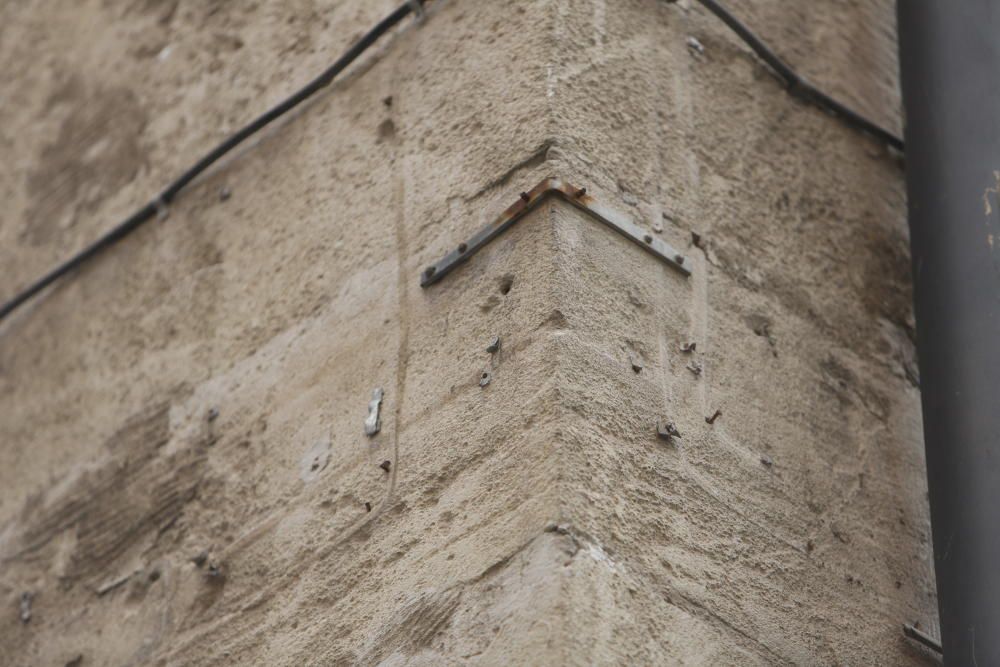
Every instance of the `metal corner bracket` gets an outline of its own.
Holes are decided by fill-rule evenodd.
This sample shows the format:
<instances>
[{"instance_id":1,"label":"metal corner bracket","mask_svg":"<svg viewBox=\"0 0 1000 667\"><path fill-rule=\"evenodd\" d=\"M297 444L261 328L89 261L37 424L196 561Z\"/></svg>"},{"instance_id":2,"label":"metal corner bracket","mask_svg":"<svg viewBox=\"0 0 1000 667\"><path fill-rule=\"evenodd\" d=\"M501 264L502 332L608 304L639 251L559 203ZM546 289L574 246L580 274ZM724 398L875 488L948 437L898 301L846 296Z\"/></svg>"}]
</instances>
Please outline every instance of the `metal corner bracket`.
<instances>
[{"instance_id":1,"label":"metal corner bracket","mask_svg":"<svg viewBox=\"0 0 1000 667\"><path fill-rule=\"evenodd\" d=\"M586 192L586 188L578 188L556 177L550 177L543 180L530 191L521 193L520 198L497 218L436 263L425 268L421 275L421 287L427 287L437 282L485 246L551 197L558 197L613 229L686 276L691 274L691 262L668 244L637 225L628 216L598 202Z\"/></svg>"}]
</instances>

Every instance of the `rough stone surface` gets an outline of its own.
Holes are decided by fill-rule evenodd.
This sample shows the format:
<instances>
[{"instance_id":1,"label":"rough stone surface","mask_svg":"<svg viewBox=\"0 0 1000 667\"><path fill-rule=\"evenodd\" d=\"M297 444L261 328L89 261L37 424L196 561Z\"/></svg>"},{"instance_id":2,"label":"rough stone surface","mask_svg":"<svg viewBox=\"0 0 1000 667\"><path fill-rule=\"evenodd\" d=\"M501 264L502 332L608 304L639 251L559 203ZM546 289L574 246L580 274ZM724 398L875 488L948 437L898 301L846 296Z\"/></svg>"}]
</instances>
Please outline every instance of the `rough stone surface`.
<instances>
[{"instance_id":1,"label":"rough stone surface","mask_svg":"<svg viewBox=\"0 0 1000 667\"><path fill-rule=\"evenodd\" d=\"M256 139L178 198L167 219L150 224L0 325L0 655L11 665L654 664L935 664L900 635L904 621L936 629L900 162L875 143L793 99L731 33L691 0L670 4L656 0L438 0L422 25L406 22L331 88ZM394 0L300 0L278 3L14 0L0 5L0 257L2 298L142 204L205 149L320 70L394 5ZM816 83L888 126L899 126L892 2L731 0L732 8ZM576 210L553 199L429 290L419 288L419 273L549 174L564 176L684 251L696 267L687 279ZM362 425L373 388L384 387L380 433L368 439ZM655 434L658 420L672 419L682 436L666 443Z\"/></svg>"}]
</instances>

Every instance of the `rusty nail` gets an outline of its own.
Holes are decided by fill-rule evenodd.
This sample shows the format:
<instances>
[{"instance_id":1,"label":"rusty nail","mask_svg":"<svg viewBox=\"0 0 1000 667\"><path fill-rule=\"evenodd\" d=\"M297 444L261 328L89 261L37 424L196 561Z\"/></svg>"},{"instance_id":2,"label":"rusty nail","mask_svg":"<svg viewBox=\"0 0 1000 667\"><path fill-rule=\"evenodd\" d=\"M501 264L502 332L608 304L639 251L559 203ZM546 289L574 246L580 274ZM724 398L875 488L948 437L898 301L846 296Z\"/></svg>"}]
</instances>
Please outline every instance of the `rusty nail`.
<instances>
[{"instance_id":1,"label":"rusty nail","mask_svg":"<svg viewBox=\"0 0 1000 667\"><path fill-rule=\"evenodd\" d=\"M578 198L582 197L587 194L587 189L584 187L580 187L577 191L575 195Z\"/></svg>"},{"instance_id":2,"label":"rusty nail","mask_svg":"<svg viewBox=\"0 0 1000 667\"><path fill-rule=\"evenodd\" d=\"M391 462L388 460L384 460L379 466L383 471L387 473L390 472L391 468Z\"/></svg>"},{"instance_id":3,"label":"rusty nail","mask_svg":"<svg viewBox=\"0 0 1000 667\"><path fill-rule=\"evenodd\" d=\"M712 416L705 418L706 423L710 424L714 424L717 418L722 415L722 411L719 409L717 409Z\"/></svg>"}]
</instances>

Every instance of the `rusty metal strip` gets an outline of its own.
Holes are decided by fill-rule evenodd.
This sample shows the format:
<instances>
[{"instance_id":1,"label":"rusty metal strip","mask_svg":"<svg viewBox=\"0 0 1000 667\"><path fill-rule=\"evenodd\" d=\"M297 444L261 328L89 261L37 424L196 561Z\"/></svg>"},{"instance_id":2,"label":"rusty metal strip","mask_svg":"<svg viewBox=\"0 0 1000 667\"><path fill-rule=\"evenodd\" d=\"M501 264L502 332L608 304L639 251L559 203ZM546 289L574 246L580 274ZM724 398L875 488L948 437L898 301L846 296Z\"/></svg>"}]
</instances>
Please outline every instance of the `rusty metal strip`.
<instances>
[{"instance_id":1,"label":"rusty metal strip","mask_svg":"<svg viewBox=\"0 0 1000 667\"><path fill-rule=\"evenodd\" d=\"M558 178L551 177L543 180L530 191L521 193L519 200L508 208L495 220L436 263L425 268L421 275L421 287L427 287L439 281L449 273L552 196L558 197L613 229L686 276L691 274L690 261L669 245L637 225L626 215L603 205L587 194L585 188L578 188Z\"/></svg>"}]
</instances>

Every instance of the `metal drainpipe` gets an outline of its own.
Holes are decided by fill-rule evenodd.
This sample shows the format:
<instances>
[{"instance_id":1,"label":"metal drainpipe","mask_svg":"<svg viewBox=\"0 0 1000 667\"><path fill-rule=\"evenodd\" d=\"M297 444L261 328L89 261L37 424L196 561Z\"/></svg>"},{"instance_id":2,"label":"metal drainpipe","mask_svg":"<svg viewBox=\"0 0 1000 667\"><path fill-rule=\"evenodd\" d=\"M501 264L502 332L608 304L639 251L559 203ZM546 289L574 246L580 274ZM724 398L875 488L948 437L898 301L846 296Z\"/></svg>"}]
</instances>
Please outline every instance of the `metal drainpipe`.
<instances>
[{"instance_id":1,"label":"metal drainpipe","mask_svg":"<svg viewBox=\"0 0 1000 667\"><path fill-rule=\"evenodd\" d=\"M946 665L1000 665L1000 192L1000 3L995 0L900 0L897 4L902 87L906 117L906 171L924 431L942 641Z\"/></svg>"}]
</instances>

